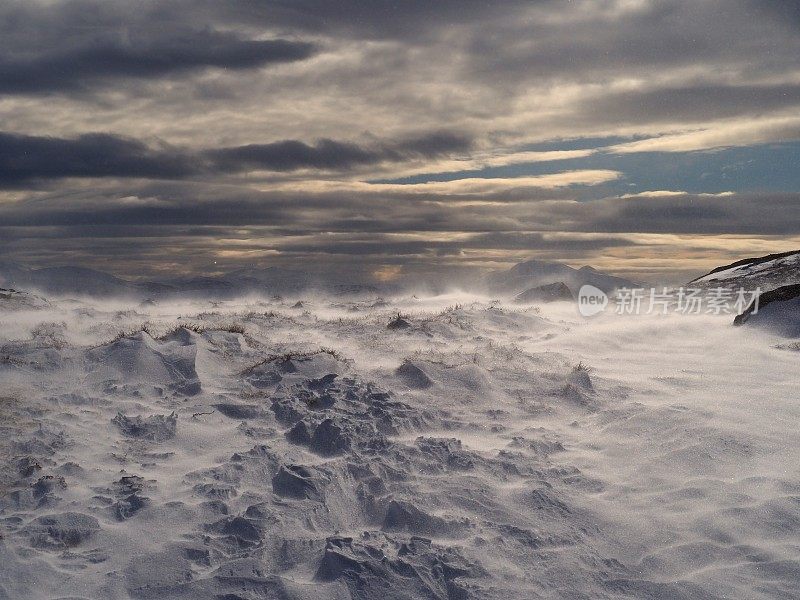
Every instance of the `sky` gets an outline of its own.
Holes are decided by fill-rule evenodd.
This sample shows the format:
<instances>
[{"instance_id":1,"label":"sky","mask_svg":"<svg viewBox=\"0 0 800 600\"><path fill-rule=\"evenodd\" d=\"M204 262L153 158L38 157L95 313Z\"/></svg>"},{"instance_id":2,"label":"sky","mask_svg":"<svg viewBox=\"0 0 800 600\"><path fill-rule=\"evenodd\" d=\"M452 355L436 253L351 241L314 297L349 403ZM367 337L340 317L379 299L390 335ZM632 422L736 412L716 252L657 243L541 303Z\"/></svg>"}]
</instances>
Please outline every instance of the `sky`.
<instances>
[{"instance_id":1,"label":"sky","mask_svg":"<svg viewBox=\"0 0 800 600\"><path fill-rule=\"evenodd\" d=\"M280 0L72 0L6 0L0 4L0 260L32 267L81 264L130 278L217 274L243 267L290 267L384 281L476 273L531 258L585 265L647 281L682 281L739 258L800 248L800 4L795 0L423 0Z\"/></svg>"}]
</instances>

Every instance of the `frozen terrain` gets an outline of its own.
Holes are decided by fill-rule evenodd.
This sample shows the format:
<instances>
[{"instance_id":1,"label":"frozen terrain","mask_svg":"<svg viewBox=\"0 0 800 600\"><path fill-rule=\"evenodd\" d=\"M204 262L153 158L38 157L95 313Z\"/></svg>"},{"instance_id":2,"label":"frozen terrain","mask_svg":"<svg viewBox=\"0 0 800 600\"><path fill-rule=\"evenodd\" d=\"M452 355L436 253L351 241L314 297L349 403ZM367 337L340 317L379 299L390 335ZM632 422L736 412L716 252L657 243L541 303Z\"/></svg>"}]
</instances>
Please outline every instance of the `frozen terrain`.
<instances>
[{"instance_id":1,"label":"frozen terrain","mask_svg":"<svg viewBox=\"0 0 800 600\"><path fill-rule=\"evenodd\" d=\"M579 316L571 302L526 306L462 294L352 302L320 296L265 300L122 302L12 297L0 314L0 598L170 599L533 598L800 598L800 407L797 382L800 366L796 343L755 327L733 328L730 316Z\"/></svg>"}]
</instances>

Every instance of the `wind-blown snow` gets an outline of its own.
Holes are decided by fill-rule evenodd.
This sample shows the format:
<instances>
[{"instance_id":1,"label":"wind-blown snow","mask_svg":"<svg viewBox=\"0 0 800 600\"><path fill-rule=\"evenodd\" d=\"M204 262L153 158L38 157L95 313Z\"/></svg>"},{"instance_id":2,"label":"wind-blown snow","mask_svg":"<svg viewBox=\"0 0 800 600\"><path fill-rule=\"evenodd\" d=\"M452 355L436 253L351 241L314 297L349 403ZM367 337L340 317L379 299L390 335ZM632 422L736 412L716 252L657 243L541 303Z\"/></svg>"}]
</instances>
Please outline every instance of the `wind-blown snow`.
<instances>
[{"instance_id":1,"label":"wind-blown snow","mask_svg":"<svg viewBox=\"0 0 800 600\"><path fill-rule=\"evenodd\" d=\"M206 303L92 304L65 300L0 312L0 598L793 598L800 583L800 440L796 394L799 355L761 329L731 327L729 316L580 317L570 302L527 308L460 293L435 297L353 302L315 297ZM386 328L400 314L410 327Z\"/></svg>"}]
</instances>

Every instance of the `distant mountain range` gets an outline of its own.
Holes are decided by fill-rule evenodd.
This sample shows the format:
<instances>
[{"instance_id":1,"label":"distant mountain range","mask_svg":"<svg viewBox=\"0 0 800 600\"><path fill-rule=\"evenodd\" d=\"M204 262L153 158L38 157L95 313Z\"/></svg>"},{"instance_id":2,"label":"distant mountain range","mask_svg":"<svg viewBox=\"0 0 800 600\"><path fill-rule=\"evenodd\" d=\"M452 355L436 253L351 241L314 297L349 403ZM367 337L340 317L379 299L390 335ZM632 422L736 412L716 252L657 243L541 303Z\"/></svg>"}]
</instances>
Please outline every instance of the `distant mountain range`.
<instances>
[{"instance_id":1,"label":"distant mountain range","mask_svg":"<svg viewBox=\"0 0 800 600\"><path fill-rule=\"evenodd\" d=\"M641 288L643 284L627 279L603 273L589 266L584 266L577 269L564 264L535 260L529 260L519 263L507 270L492 272L484 277L482 284L485 289L495 294L516 295L523 294L529 291L533 297L535 289L546 285L562 283L576 296L582 286L588 284L598 288L607 293L620 288Z\"/></svg>"},{"instance_id":2,"label":"distant mountain range","mask_svg":"<svg viewBox=\"0 0 800 600\"><path fill-rule=\"evenodd\" d=\"M217 299L251 293L274 295L293 294L312 289L338 295L391 293L399 290L396 284L372 284L359 281L336 281L334 272L326 277L310 275L302 271L277 267L239 269L220 276L178 278L167 281L131 281L100 271L83 267L57 266L38 269L29 269L10 263L0 263L0 287L31 290L55 296L74 295L89 295L99 297L129 297L157 299L174 296L194 296ZM514 296L537 287L549 284L564 284L575 296L582 285L589 284L608 292L620 287L637 287L641 285L630 280L605 274L587 266L576 269L563 264L529 259L507 270L492 272L474 283L475 290L501 296ZM431 289L445 289L447 282L440 282Z\"/></svg>"},{"instance_id":3,"label":"distant mountain range","mask_svg":"<svg viewBox=\"0 0 800 600\"><path fill-rule=\"evenodd\" d=\"M31 269L7 262L0 264L0 288L23 290L48 296L122 297L157 300L172 297L195 297L207 299L223 299L249 294L266 296L295 295L311 290L339 296L391 294L410 289L395 283L373 284L360 281L337 280L335 272L322 276L280 267L256 268L243 268L218 276L175 278L165 281L131 281L100 271L83 267L61 266ZM576 297L580 288L588 284L610 293L617 289L646 287L642 283L601 272L589 266L574 268L564 264L537 260L526 260L508 269L493 271L465 286L462 281L461 287L498 297L513 298L522 303L537 303ZM687 286L711 289L717 287L771 290L800 283L800 250L740 260L714 269L708 273L689 282ZM430 291L445 291L451 287L446 280L432 285L421 282ZM4 306L22 303L22 297L9 295L7 291Z\"/></svg>"},{"instance_id":4,"label":"distant mountain range","mask_svg":"<svg viewBox=\"0 0 800 600\"><path fill-rule=\"evenodd\" d=\"M177 278L167 281L131 281L100 271L83 267L61 266L38 269L29 269L8 263L0 264L0 287L36 291L54 296L75 295L88 295L98 297L130 297L155 299L174 296L200 296L206 298L224 298L250 293L273 294L290 294L313 288L336 294L361 293L377 293L377 287L354 282L327 282L313 278L303 272L275 267L260 269L242 269L220 276Z\"/></svg>"}]
</instances>

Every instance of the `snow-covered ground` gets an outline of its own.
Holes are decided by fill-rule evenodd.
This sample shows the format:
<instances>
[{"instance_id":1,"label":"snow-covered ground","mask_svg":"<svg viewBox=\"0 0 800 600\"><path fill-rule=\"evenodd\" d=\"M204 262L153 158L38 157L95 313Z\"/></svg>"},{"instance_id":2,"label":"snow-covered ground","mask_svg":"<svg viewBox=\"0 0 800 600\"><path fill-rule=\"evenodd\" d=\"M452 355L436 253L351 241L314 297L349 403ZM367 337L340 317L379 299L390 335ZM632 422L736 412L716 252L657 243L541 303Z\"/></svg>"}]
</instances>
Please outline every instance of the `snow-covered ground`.
<instances>
[{"instance_id":1,"label":"snow-covered ground","mask_svg":"<svg viewBox=\"0 0 800 600\"><path fill-rule=\"evenodd\" d=\"M756 328L730 326L731 316L580 316L569 302L527 308L458 293L443 296L360 302L314 298L275 300L133 304L50 299L50 306L0 312L0 598L292 598L800 598L800 405L797 401L798 358L797 346ZM399 312L409 327L386 328Z\"/></svg>"}]
</instances>

